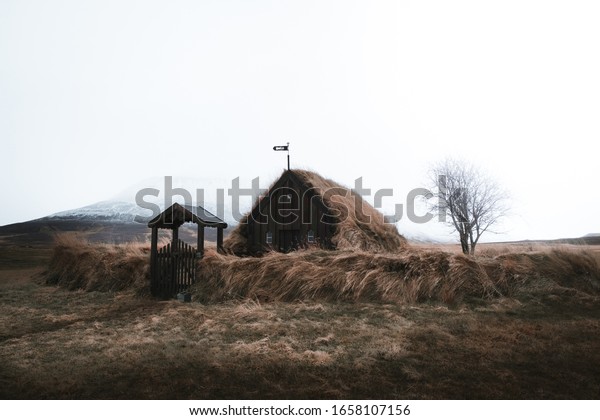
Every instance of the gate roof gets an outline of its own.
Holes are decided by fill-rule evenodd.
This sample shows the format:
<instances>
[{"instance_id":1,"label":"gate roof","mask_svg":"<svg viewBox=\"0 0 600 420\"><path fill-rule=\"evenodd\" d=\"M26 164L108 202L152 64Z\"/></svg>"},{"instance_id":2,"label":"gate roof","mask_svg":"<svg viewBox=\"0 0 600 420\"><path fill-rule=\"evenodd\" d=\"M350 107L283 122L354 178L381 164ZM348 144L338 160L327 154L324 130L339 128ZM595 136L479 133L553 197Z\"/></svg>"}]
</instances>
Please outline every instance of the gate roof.
<instances>
[{"instance_id":1,"label":"gate roof","mask_svg":"<svg viewBox=\"0 0 600 420\"><path fill-rule=\"evenodd\" d=\"M174 203L173 205L154 218L148 223L148 227L155 227L165 229L173 229L178 227L187 222L192 222L202 226L226 228L228 224L202 207L200 206L195 206L181 205L178 203Z\"/></svg>"}]
</instances>

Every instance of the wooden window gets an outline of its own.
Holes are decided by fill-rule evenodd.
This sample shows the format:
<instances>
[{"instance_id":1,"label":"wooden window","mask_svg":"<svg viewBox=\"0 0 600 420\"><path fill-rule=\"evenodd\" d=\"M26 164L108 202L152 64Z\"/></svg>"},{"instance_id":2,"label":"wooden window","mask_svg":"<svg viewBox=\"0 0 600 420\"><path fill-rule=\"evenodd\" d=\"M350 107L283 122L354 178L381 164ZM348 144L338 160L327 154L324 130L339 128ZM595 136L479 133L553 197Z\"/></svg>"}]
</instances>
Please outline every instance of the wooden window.
<instances>
[{"instance_id":1,"label":"wooden window","mask_svg":"<svg viewBox=\"0 0 600 420\"><path fill-rule=\"evenodd\" d=\"M313 230L309 230L307 234L307 239L308 243L315 243L315 236Z\"/></svg>"},{"instance_id":2,"label":"wooden window","mask_svg":"<svg viewBox=\"0 0 600 420\"><path fill-rule=\"evenodd\" d=\"M272 244L272 232L268 231L266 234L266 243L268 244Z\"/></svg>"}]
</instances>

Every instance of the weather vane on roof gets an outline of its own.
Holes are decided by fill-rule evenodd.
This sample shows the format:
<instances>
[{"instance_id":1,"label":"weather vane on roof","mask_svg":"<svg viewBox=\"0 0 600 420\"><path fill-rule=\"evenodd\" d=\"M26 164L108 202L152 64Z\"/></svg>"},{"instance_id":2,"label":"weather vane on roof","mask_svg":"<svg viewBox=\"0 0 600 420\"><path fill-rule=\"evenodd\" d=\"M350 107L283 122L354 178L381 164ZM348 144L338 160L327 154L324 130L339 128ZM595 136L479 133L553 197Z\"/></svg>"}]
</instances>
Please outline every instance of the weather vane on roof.
<instances>
[{"instance_id":1,"label":"weather vane on roof","mask_svg":"<svg viewBox=\"0 0 600 420\"><path fill-rule=\"evenodd\" d=\"M287 142L287 145L283 146L274 146L273 149L275 151L287 151L287 156L288 172L290 169L290 164L289 145L291 143Z\"/></svg>"}]
</instances>

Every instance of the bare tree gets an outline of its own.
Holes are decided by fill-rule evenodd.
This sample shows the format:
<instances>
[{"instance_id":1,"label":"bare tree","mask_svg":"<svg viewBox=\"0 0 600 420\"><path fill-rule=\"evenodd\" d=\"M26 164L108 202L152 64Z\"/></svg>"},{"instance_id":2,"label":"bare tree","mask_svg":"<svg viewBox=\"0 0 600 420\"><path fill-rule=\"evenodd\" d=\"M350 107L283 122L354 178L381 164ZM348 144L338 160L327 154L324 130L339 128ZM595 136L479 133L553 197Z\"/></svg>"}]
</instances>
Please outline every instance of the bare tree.
<instances>
[{"instance_id":1,"label":"bare tree","mask_svg":"<svg viewBox=\"0 0 600 420\"><path fill-rule=\"evenodd\" d=\"M499 222L508 213L508 194L493 180L486 175L478 168L465 162L447 159L436 164L431 170L431 179L437 192L434 196L436 203L431 207L438 212L440 219L455 229L459 236L463 254L474 254L476 246L483 233L492 232L490 228Z\"/></svg>"}]
</instances>

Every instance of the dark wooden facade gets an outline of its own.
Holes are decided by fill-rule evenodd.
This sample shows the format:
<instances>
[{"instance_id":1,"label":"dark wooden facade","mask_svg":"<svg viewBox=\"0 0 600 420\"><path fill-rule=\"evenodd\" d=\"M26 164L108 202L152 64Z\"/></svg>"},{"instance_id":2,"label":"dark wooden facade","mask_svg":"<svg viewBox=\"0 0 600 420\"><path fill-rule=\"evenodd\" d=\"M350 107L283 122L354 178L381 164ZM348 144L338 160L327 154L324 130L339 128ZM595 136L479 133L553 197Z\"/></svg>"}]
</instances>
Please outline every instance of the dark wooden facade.
<instances>
[{"instance_id":1,"label":"dark wooden facade","mask_svg":"<svg viewBox=\"0 0 600 420\"><path fill-rule=\"evenodd\" d=\"M315 189L305 183L292 171L287 170L282 176L270 189L266 195L257 203L248 216L245 230L248 243L248 249L253 253L258 253L271 249L282 252L288 252L292 250L314 244L324 248L332 248L331 239L335 232L335 216Z\"/></svg>"}]
</instances>

